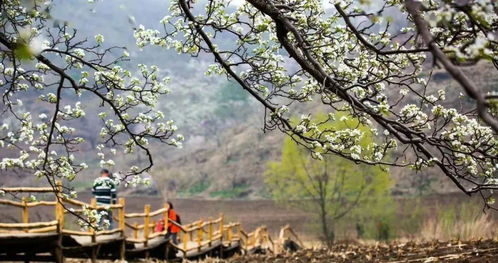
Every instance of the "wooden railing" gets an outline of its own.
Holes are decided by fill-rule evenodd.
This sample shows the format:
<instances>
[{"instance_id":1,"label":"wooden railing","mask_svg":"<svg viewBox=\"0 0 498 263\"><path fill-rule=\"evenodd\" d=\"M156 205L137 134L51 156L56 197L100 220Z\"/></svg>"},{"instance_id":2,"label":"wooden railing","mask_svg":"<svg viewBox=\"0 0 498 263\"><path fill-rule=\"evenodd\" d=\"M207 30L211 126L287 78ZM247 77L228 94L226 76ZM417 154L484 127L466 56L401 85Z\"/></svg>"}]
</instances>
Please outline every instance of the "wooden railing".
<instances>
[{"instance_id":1,"label":"wooden railing","mask_svg":"<svg viewBox=\"0 0 498 263\"><path fill-rule=\"evenodd\" d=\"M160 237L165 236L168 231L168 225L173 224L180 229L178 236L179 243L173 245L186 256L190 253L199 252L203 249L215 246L230 246L234 243L247 250L264 245L271 251L275 251L275 245L266 228L263 226L250 233L245 232L242 228L240 223L226 223L223 213L217 219L200 220L184 225L168 219L169 207L166 203L162 208L152 211L150 205L145 205L142 213L125 213L125 199L120 197L117 204L98 206L95 199L88 203L70 198L62 194L62 183L57 182L56 189L40 187L26 187L0 188L4 193L55 193L56 197L55 201L34 201L30 202L25 197L17 201L5 199L0 199L0 205L6 205L21 208L21 223L0 223L0 233L48 233L53 232L60 235L83 236L90 237L91 243L97 243L99 237L108 235L119 234L123 241L121 258L124 259L124 240L129 243L140 244L146 249ZM117 228L106 230L99 230L94 227L89 227L85 230L77 229L70 229L70 224L65 224L65 218L70 215L75 216L81 214L88 208L92 210L109 209L115 212L113 218L117 223ZM54 220L43 222L29 222L29 209L38 206L54 207ZM157 220L164 220L164 230L160 232L154 232Z\"/></svg>"},{"instance_id":2,"label":"wooden railing","mask_svg":"<svg viewBox=\"0 0 498 263\"><path fill-rule=\"evenodd\" d=\"M43 187L24 187L0 188L0 191L7 193L47 193L55 194L57 200L51 201L31 201L30 203L26 197L22 197L20 202L6 199L0 199L0 205L6 205L18 207L22 209L21 214L21 223L0 223L0 232L16 232L16 229L22 229L23 232L38 233L43 233L55 231L67 234L81 236L91 236L94 242L99 235L107 235L116 233L120 233L124 236L125 210L125 198L120 198L118 204L106 206L97 206L96 200L93 198L90 204L74 199L66 197L62 193L62 186L61 182L56 182L56 189ZM87 207L93 210L106 209L118 210L118 228L104 231L96 231L94 227L89 227L87 231L76 230L72 230L65 227L65 214L81 214ZM47 222L43 222L29 223L29 207L46 206L54 208L54 216L55 220ZM77 207L75 210L73 207Z\"/></svg>"},{"instance_id":3,"label":"wooden railing","mask_svg":"<svg viewBox=\"0 0 498 263\"><path fill-rule=\"evenodd\" d=\"M58 231L60 223L57 217L55 220L43 222L37 222L29 223L29 207L46 206L57 206L57 201L42 201L28 202L28 198L24 197L20 201L16 201L5 199L0 199L0 205L7 205L21 208L21 223L0 223L0 233L14 233L18 232L33 233L40 233ZM1 188L0 190L4 193L53 193L53 188L21 187L13 187L11 188Z\"/></svg>"},{"instance_id":4,"label":"wooden railing","mask_svg":"<svg viewBox=\"0 0 498 263\"><path fill-rule=\"evenodd\" d=\"M129 219L141 219L143 223L139 224L136 222L132 224L123 221L125 226L131 229L133 233L133 237L126 238L128 242L135 243L142 243L146 248L149 244L149 241L154 238L163 235L167 234L167 226L163 231L154 233L154 229L157 222L153 219L159 216L164 220L166 226L169 221L168 216L168 205L164 204L163 208L159 209L155 211L151 212L151 208L148 204L144 206L144 213L134 213L124 214L123 217L124 220ZM139 236L139 231L143 232L140 238Z\"/></svg>"},{"instance_id":5,"label":"wooden railing","mask_svg":"<svg viewBox=\"0 0 498 263\"><path fill-rule=\"evenodd\" d=\"M78 209L64 209L64 207L59 208L56 213L61 213L56 217L62 220L61 225L63 226L62 233L71 235L80 236L90 236L92 243L96 242L98 237L101 236L110 235L118 233L123 237L125 237L125 221L124 217L125 213L125 198L119 198L117 204L108 205L104 206L98 206L95 198L91 199L90 204L85 203L78 200L66 198L61 198L61 203L65 206L70 206L68 205L79 207ZM117 218L118 224L117 228L113 229L105 230L97 230L96 227L90 226L86 228L86 231L78 230L73 230L65 228L64 222L65 214L73 214L78 215L84 212L88 207L91 210L118 210L118 216ZM99 223L93 222L95 226Z\"/></svg>"},{"instance_id":6,"label":"wooden railing","mask_svg":"<svg viewBox=\"0 0 498 263\"><path fill-rule=\"evenodd\" d=\"M222 213L218 219L199 220L186 225L182 225L168 219L168 207L166 203L163 208L150 212L150 205L146 205L143 213L131 213L123 215L127 219L135 219L144 223L130 223L126 222L124 225L132 231L132 236L127 238L127 242L143 244L146 248L152 240L158 237L166 235L169 223L176 226L180 229L177 237L180 243L173 245L185 254L190 251L201 250L203 246L210 246L217 242L220 244L225 240L234 240L240 236L240 224L236 223L224 225L224 215ZM165 227L162 232L154 232L153 230L156 224L155 218L161 216Z\"/></svg>"},{"instance_id":7,"label":"wooden railing","mask_svg":"<svg viewBox=\"0 0 498 263\"><path fill-rule=\"evenodd\" d=\"M275 244L272 239L268 231L266 226L261 226L257 228L257 229L250 233L246 233L245 231L241 231L242 239L242 244L244 248L244 249L249 250L253 248L260 247L266 248L267 249L271 251L275 251Z\"/></svg>"},{"instance_id":8,"label":"wooden railing","mask_svg":"<svg viewBox=\"0 0 498 263\"><path fill-rule=\"evenodd\" d=\"M178 237L181 243L177 245L177 248L185 254L190 251L200 250L204 246L211 246L215 242L221 243L223 240L223 232L226 227L224 224L224 217L222 213L217 219L208 219L207 221L199 220L190 224L183 226L180 225L175 222L171 222L180 228L180 232Z\"/></svg>"}]
</instances>

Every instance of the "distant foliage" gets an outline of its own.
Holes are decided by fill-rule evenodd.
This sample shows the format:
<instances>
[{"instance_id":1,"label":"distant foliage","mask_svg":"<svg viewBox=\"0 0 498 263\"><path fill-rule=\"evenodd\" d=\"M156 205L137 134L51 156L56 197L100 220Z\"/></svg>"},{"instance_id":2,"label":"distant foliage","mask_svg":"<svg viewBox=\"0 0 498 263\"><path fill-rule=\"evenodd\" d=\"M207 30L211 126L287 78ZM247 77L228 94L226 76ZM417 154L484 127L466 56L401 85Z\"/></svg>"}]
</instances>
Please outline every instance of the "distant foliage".
<instances>
[{"instance_id":1,"label":"distant foliage","mask_svg":"<svg viewBox=\"0 0 498 263\"><path fill-rule=\"evenodd\" d=\"M283 143L281 161L269 162L266 174L266 183L273 197L277 200L314 214L313 219L320 223L320 232L325 241L329 244L334 241L335 231L334 227L337 221L345 217L352 218L356 221L364 237L386 239L390 237L389 222L391 215L392 201L390 197L390 188L392 183L386 170L379 167L360 164L338 157L326 156L321 159L311 157L307 150L288 137ZM360 131L368 128L359 125L359 121L338 115L334 123L328 122L321 125L320 129L344 129L348 127L355 127ZM370 143L373 137L364 137L357 147Z\"/></svg>"},{"instance_id":2,"label":"distant foliage","mask_svg":"<svg viewBox=\"0 0 498 263\"><path fill-rule=\"evenodd\" d=\"M215 99L216 105L214 111L217 117L223 119L228 119L226 118L234 119L243 115L249 111L243 107L247 105L249 99L249 95L241 89L239 88L237 84L229 80L226 84L222 85L216 93Z\"/></svg>"}]
</instances>

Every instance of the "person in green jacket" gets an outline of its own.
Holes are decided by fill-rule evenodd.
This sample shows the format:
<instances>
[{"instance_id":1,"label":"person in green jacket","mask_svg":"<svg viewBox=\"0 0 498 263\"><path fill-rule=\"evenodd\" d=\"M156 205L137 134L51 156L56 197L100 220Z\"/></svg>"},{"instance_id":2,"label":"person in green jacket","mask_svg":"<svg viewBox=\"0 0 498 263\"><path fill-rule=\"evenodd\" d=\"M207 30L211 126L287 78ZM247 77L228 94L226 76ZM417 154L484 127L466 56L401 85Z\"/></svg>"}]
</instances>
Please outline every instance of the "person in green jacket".
<instances>
[{"instance_id":1,"label":"person in green jacket","mask_svg":"<svg viewBox=\"0 0 498 263\"><path fill-rule=\"evenodd\" d=\"M93 184L92 191L93 196L96 198L97 204L99 206L108 206L116 203L117 197L117 189L116 184L111 177L111 173L106 169L102 169L99 178L95 179ZM103 214L99 225L102 226L104 220L108 220L109 226L111 230L113 225L112 209L106 209L98 212Z\"/></svg>"}]
</instances>

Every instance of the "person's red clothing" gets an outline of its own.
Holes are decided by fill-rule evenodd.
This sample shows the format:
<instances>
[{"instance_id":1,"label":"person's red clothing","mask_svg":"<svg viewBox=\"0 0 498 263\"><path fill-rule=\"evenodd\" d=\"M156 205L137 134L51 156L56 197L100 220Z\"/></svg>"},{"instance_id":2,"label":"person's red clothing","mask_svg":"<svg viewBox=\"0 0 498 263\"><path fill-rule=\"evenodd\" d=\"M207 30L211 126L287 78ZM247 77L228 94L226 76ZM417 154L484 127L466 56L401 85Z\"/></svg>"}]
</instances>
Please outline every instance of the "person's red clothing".
<instances>
[{"instance_id":1,"label":"person's red clothing","mask_svg":"<svg viewBox=\"0 0 498 263\"><path fill-rule=\"evenodd\" d=\"M170 209L169 212L168 217L169 219L168 224L168 228L170 233L177 233L181 230L180 229L177 225L170 222L170 221L174 221L178 224L177 215L174 209Z\"/></svg>"},{"instance_id":2,"label":"person's red clothing","mask_svg":"<svg viewBox=\"0 0 498 263\"><path fill-rule=\"evenodd\" d=\"M164 230L164 220L162 219L158 221L155 226L155 230L153 231L158 232L163 232Z\"/></svg>"}]
</instances>

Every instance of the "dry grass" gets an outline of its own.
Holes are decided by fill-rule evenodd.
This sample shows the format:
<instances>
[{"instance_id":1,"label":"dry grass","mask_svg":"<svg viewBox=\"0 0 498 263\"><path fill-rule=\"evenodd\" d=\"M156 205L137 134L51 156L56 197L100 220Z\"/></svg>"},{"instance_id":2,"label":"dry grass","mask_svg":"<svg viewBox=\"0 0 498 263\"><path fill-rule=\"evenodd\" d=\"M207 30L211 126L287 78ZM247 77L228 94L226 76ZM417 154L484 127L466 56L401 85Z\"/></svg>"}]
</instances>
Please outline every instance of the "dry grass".
<instances>
[{"instance_id":1,"label":"dry grass","mask_svg":"<svg viewBox=\"0 0 498 263\"><path fill-rule=\"evenodd\" d=\"M467 240L486 239L495 238L497 233L498 223L491 218L490 214L482 214L470 220L455 220L457 221L446 220L439 218L431 218L425 221L421 228L419 235L420 238L426 240L449 240L454 239Z\"/></svg>"}]
</instances>

